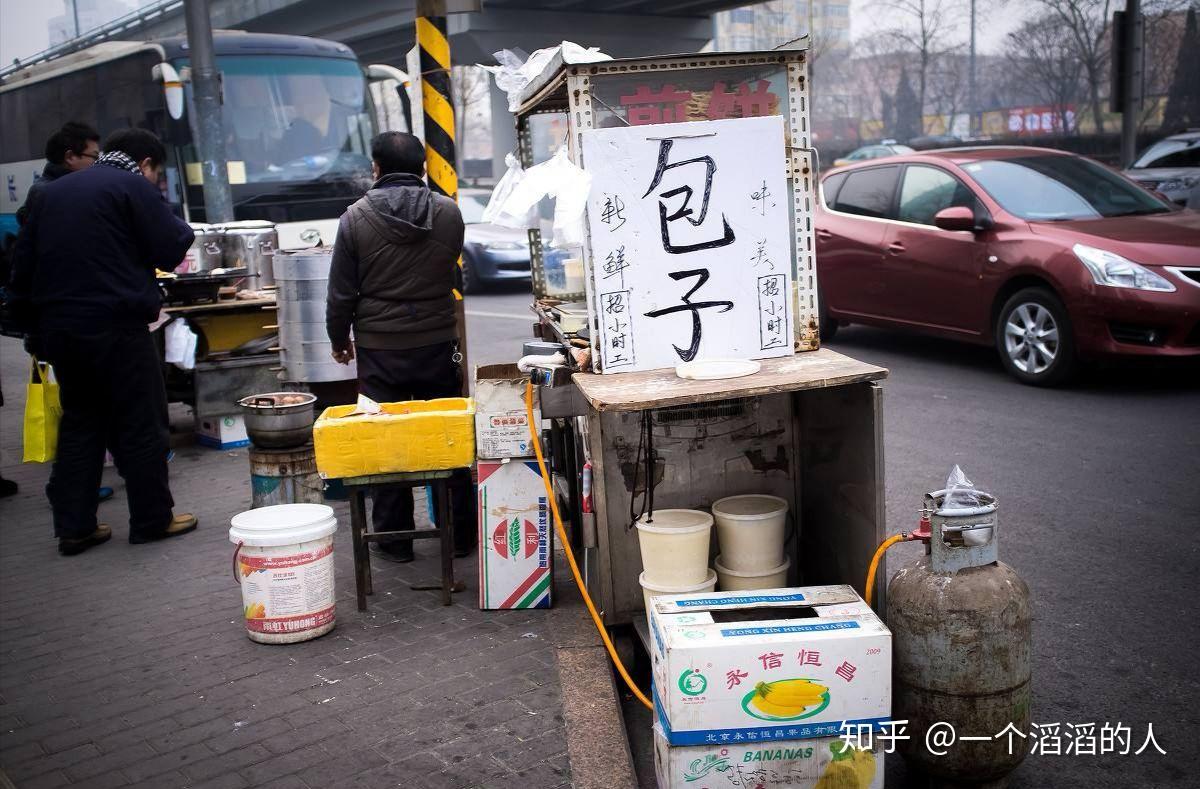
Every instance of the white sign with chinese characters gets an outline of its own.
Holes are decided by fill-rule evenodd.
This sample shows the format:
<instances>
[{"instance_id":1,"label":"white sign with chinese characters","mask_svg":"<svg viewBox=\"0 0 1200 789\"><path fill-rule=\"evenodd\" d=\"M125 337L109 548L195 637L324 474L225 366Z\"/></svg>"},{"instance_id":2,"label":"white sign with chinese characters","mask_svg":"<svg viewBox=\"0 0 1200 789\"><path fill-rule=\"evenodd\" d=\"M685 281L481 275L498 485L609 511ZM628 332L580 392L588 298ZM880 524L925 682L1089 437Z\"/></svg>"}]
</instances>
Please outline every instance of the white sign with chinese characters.
<instances>
[{"instance_id":1,"label":"white sign with chinese characters","mask_svg":"<svg viewBox=\"0 0 1200 789\"><path fill-rule=\"evenodd\" d=\"M685 361L722 358L767 358L793 354L791 229L788 205L784 122L780 116L589 130L583 133L584 166L593 179L587 206L592 267L588 299L599 328L600 362L604 374L673 367Z\"/></svg>"}]
</instances>

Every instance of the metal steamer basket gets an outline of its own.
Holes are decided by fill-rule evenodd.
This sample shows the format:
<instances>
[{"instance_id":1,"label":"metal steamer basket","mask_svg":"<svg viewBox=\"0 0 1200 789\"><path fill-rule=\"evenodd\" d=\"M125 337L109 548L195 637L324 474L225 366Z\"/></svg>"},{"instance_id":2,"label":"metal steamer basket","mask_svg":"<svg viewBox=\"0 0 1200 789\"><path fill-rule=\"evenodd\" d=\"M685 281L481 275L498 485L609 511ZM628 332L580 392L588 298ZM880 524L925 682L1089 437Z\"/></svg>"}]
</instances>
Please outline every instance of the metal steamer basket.
<instances>
[{"instance_id":1,"label":"metal steamer basket","mask_svg":"<svg viewBox=\"0 0 1200 789\"><path fill-rule=\"evenodd\" d=\"M300 382L324 382L354 379L357 375L355 362L344 366L334 361L325 323L327 287L332 259L332 251L324 247L305 250L279 252L274 258L279 334L285 380Z\"/></svg>"}]
</instances>

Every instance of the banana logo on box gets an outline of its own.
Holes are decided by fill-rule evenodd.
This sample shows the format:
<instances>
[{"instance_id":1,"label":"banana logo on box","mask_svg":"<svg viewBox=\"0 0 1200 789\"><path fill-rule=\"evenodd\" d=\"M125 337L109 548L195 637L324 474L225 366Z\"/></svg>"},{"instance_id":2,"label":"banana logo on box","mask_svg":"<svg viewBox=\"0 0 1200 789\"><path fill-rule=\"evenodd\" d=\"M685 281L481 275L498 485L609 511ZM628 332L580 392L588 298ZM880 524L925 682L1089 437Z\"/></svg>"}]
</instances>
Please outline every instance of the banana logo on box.
<instances>
[{"instance_id":1,"label":"banana logo on box","mask_svg":"<svg viewBox=\"0 0 1200 789\"><path fill-rule=\"evenodd\" d=\"M800 720L818 714L828 706L830 699L829 688L805 677L766 682L759 682L742 700L742 709L753 717L770 722Z\"/></svg>"}]
</instances>

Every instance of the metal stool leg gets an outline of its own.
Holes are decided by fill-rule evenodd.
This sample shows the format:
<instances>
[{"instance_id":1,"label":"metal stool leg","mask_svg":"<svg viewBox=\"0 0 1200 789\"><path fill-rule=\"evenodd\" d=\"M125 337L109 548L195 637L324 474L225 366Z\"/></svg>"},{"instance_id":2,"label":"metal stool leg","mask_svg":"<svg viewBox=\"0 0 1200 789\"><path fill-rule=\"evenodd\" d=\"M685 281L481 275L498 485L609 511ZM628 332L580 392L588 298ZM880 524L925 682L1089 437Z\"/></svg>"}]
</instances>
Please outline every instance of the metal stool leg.
<instances>
[{"instance_id":1,"label":"metal stool leg","mask_svg":"<svg viewBox=\"0 0 1200 789\"><path fill-rule=\"evenodd\" d=\"M442 598L443 605L448 606L452 603L451 595L454 583L453 574L453 542L454 528L451 519L449 500L449 488L448 481L443 479L438 481L435 486L435 492L438 527L441 533L441 554Z\"/></svg>"},{"instance_id":2,"label":"metal stool leg","mask_svg":"<svg viewBox=\"0 0 1200 789\"><path fill-rule=\"evenodd\" d=\"M366 611L366 596L369 583L369 555L366 544L362 537L365 526L365 494L361 488L351 489L350 496L352 543L354 558L357 605L359 611Z\"/></svg>"}]
</instances>

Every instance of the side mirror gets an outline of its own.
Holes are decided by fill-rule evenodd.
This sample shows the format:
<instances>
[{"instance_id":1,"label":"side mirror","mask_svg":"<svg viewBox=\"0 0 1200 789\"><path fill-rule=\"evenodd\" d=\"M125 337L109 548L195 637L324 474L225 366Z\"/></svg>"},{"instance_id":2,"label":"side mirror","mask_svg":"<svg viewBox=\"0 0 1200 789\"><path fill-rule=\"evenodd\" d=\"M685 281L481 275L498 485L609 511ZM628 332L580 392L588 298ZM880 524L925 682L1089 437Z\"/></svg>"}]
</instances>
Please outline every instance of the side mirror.
<instances>
[{"instance_id":1,"label":"side mirror","mask_svg":"<svg viewBox=\"0 0 1200 789\"><path fill-rule=\"evenodd\" d=\"M972 210L962 206L952 206L939 211L934 217L934 225L940 229L950 231L965 231L972 232L976 230L976 219Z\"/></svg>"},{"instance_id":2,"label":"side mirror","mask_svg":"<svg viewBox=\"0 0 1200 789\"><path fill-rule=\"evenodd\" d=\"M152 67L152 78L162 85L169 116L175 120L180 120L184 113L184 98L183 81L180 75L170 63L162 62Z\"/></svg>"}]
</instances>

